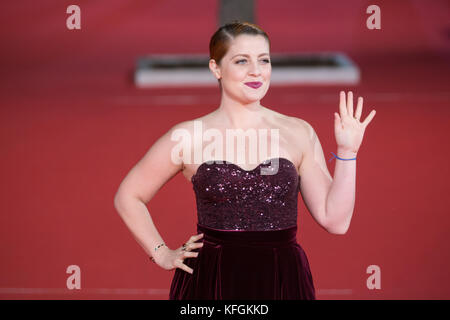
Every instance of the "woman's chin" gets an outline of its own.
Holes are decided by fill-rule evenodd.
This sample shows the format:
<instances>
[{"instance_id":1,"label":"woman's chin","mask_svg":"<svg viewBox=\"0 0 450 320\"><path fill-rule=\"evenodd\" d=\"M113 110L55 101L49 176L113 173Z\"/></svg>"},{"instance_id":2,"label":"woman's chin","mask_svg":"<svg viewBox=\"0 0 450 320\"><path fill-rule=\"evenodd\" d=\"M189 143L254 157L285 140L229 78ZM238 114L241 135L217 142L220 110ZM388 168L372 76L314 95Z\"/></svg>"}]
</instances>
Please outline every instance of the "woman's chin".
<instances>
[{"instance_id":1,"label":"woman's chin","mask_svg":"<svg viewBox=\"0 0 450 320\"><path fill-rule=\"evenodd\" d=\"M261 100L265 95L265 91L264 93L258 92L257 94L256 92L253 94L246 94L245 97L248 101L253 102Z\"/></svg>"},{"instance_id":2,"label":"woman's chin","mask_svg":"<svg viewBox=\"0 0 450 320\"><path fill-rule=\"evenodd\" d=\"M247 99L242 100L241 103L247 105L259 102L262 98L263 97L253 98L247 97Z\"/></svg>"}]
</instances>

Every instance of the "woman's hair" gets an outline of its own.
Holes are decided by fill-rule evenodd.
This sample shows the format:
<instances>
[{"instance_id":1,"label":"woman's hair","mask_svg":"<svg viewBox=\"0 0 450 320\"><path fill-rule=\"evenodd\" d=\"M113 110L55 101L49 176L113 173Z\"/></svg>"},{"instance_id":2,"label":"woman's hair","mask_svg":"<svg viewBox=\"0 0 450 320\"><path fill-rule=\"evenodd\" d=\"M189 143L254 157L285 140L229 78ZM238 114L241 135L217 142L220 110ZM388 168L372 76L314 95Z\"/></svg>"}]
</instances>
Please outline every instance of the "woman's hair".
<instances>
[{"instance_id":1,"label":"woman's hair","mask_svg":"<svg viewBox=\"0 0 450 320\"><path fill-rule=\"evenodd\" d=\"M254 35L263 35L268 42L270 49L270 41L267 33L258 26L252 23L246 22L242 22L235 20L233 22L226 24L218 29L211 38L209 46L210 55L210 59L214 59L218 65L219 65L223 57L227 52L230 46L232 40L238 36L243 34Z\"/></svg>"}]
</instances>

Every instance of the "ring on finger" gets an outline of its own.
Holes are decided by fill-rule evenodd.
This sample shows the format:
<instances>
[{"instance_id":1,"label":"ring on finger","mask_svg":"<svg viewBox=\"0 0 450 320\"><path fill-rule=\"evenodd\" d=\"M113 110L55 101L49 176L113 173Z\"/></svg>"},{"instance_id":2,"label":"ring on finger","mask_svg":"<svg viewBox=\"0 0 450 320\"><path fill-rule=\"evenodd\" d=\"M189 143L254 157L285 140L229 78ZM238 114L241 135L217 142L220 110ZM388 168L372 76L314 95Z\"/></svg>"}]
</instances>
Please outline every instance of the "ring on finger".
<instances>
[{"instance_id":1,"label":"ring on finger","mask_svg":"<svg viewBox=\"0 0 450 320\"><path fill-rule=\"evenodd\" d=\"M184 243L182 246L182 251L190 251L188 250L187 249L187 243Z\"/></svg>"}]
</instances>

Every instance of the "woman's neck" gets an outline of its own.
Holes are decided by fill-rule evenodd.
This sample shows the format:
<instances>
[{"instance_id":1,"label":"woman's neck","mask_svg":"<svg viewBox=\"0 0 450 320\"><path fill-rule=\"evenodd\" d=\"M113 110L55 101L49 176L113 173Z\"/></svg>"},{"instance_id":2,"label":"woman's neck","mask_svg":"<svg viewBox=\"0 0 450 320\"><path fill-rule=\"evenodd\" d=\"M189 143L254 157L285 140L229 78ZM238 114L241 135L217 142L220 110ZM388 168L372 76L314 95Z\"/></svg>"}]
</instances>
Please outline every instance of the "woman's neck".
<instances>
[{"instance_id":1,"label":"woman's neck","mask_svg":"<svg viewBox=\"0 0 450 320\"><path fill-rule=\"evenodd\" d=\"M238 103L234 101L227 101L229 102L222 101L222 102L218 109L218 114L225 125L229 128L235 129L239 128L243 129L252 128L256 128L257 124L261 122L265 109L260 103L260 101L256 101L246 105Z\"/></svg>"}]
</instances>

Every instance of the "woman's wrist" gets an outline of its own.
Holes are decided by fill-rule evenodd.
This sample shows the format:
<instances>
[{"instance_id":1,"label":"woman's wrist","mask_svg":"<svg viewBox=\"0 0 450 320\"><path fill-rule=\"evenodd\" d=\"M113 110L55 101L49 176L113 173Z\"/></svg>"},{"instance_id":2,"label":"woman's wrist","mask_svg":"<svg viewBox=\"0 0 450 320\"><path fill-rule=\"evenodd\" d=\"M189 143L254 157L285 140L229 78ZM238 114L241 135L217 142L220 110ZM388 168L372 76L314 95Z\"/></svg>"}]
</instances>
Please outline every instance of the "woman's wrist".
<instances>
[{"instance_id":1,"label":"woman's wrist","mask_svg":"<svg viewBox=\"0 0 450 320\"><path fill-rule=\"evenodd\" d=\"M357 156L357 152L351 150L343 149L338 148L336 155L341 158L348 159L352 159L356 157Z\"/></svg>"},{"instance_id":2,"label":"woman's wrist","mask_svg":"<svg viewBox=\"0 0 450 320\"><path fill-rule=\"evenodd\" d=\"M160 255L165 253L163 252L169 249L165 244L166 243L162 243L158 245L152 250L150 258L154 263L156 259L158 259Z\"/></svg>"}]
</instances>

